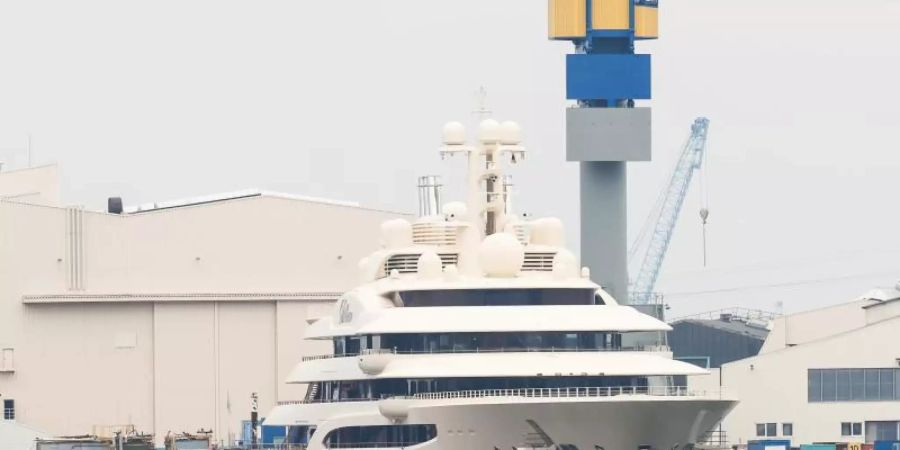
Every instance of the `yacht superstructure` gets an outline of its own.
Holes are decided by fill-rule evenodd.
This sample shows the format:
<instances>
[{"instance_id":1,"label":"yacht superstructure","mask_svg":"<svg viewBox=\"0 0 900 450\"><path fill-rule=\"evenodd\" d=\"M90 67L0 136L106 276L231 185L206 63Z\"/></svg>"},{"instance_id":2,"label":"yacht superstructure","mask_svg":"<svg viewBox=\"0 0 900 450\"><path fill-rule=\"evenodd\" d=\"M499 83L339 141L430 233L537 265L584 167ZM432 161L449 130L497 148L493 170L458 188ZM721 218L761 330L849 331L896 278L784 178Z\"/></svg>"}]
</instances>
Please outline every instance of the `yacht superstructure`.
<instances>
[{"instance_id":1,"label":"yacht superstructure","mask_svg":"<svg viewBox=\"0 0 900 450\"><path fill-rule=\"evenodd\" d=\"M644 344L630 337L669 331L668 324L620 304L590 279L590 274L565 247L563 223L554 218L523 220L511 213L509 185L502 171L504 161L519 162L525 157L518 124L485 119L480 125L476 144L469 145L463 125L453 122L444 126L442 156L462 155L467 162L467 202L449 202L438 211L440 196L435 179L420 180L420 218L413 223L397 219L382 224L382 248L360 261L361 285L342 296L332 314L312 323L305 338L333 341L333 354L307 357L294 368L287 381L308 385L306 399L279 404L266 418L266 425L288 426L287 443L303 444L310 449L538 449L593 450L690 448L736 404L718 392L692 392L673 381L683 376L705 374L705 370L673 359L665 346Z\"/></svg>"}]
</instances>

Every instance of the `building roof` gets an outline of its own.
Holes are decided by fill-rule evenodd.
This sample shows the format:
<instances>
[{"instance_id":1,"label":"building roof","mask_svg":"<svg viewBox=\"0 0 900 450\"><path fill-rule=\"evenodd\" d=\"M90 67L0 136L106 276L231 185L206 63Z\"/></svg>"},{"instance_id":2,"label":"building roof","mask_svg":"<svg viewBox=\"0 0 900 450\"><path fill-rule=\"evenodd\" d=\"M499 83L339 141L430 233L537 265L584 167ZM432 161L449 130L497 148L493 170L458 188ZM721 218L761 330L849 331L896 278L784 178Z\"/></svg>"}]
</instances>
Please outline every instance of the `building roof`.
<instances>
[{"instance_id":1,"label":"building roof","mask_svg":"<svg viewBox=\"0 0 900 450\"><path fill-rule=\"evenodd\" d=\"M105 293L97 294L75 293L30 294L22 296L22 303L27 304L56 304L105 303L146 303L185 302L236 302L259 301L304 301L311 302L320 301L331 302L339 298L341 293L337 291L309 291L307 292L178 292L156 293Z\"/></svg>"},{"instance_id":2,"label":"building roof","mask_svg":"<svg viewBox=\"0 0 900 450\"><path fill-rule=\"evenodd\" d=\"M268 191L256 189L248 189L238 191L206 195L166 201L147 203L125 207L125 213L130 214L136 214L149 212L183 207L196 206L208 204L257 197L264 197L277 198L349 207L359 208L360 204L356 202L344 201L321 198Z\"/></svg>"},{"instance_id":3,"label":"building roof","mask_svg":"<svg viewBox=\"0 0 900 450\"><path fill-rule=\"evenodd\" d=\"M891 288L877 288L869 291L860 298L862 300L873 300L879 302L863 306L863 309L879 306L886 303L894 302L900 300L900 291L896 286Z\"/></svg>"},{"instance_id":4,"label":"building roof","mask_svg":"<svg viewBox=\"0 0 900 450\"><path fill-rule=\"evenodd\" d=\"M770 331L761 325L746 322L742 320L709 320L687 319L675 323L673 326L676 326L681 323L689 323L707 327L731 333L744 335L761 340L765 340Z\"/></svg>"}]
</instances>

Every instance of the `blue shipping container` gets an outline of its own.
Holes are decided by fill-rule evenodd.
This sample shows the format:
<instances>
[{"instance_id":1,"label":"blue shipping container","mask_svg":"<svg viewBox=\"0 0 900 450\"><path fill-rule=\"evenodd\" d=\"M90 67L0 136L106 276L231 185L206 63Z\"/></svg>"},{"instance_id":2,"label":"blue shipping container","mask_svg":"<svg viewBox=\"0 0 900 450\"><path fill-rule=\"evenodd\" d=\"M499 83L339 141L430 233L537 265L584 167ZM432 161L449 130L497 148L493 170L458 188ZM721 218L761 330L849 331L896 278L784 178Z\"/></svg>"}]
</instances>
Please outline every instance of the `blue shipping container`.
<instances>
[{"instance_id":1,"label":"blue shipping container","mask_svg":"<svg viewBox=\"0 0 900 450\"><path fill-rule=\"evenodd\" d=\"M791 450L791 442L788 440L759 440L757 441L750 441L748 444L748 450Z\"/></svg>"},{"instance_id":2,"label":"blue shipping container","mask_svg":"<svg viewBox=\"0 0 900 450\"><path fill-rule=\"evenodd\" d=\"M900 441L876 441L874 445L874 450L900 450Z\"/></svg>"}]
</instances>

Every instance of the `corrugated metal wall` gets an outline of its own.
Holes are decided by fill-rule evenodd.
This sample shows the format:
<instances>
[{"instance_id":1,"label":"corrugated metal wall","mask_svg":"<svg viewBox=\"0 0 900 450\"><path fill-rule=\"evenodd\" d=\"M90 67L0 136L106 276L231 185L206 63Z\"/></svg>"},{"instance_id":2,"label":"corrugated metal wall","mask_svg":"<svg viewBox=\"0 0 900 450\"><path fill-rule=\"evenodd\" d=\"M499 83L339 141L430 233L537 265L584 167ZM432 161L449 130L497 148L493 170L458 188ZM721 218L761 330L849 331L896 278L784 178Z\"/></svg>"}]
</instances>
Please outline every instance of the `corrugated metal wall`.
<instances>
[{"instance_id":1,"label":"corrugated metal wall","mask_svg":"<svg viewBox=\"0 0 900 450\"><path fill-rule=\"evenodd\" d=\"M709 357L711 368L717 368L726 363L757 355L764 341L756 337L715 328L693 321L683 321L672 324L673 329L668 336L668 342L676 358Z\"/></svg>"}]
</instances>

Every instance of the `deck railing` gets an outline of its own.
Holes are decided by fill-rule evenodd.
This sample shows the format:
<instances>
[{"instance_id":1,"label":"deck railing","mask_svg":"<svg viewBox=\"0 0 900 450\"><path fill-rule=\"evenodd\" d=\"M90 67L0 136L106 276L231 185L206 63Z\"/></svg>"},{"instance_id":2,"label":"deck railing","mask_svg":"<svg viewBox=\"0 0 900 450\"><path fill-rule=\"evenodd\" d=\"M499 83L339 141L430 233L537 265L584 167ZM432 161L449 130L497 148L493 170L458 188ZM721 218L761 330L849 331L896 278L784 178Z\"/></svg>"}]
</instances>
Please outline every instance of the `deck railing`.
<instances>
[{"instance_id":1,"label":"deck railing","mask_svg":"<svg viewBox=\"0 0 900 450\"><path fill-rule=\"evenodd\" d=\"M721 398L724 393L720 390L711 391L705 390L694 390L681 386L665 386L647 387L637 386L621 386L617 387L582 387L560 388L533 388L470 390L426 393L417 394L407 397L413 399L445 399L468 398L505 397L545 398L580 398L611 397L623 395L640 395L666 397L712 397Z\"/></svg>"},{"instance_id":2,"label":"deck railing","mask_svg":"<svg viewBox=\"0 0 900 450\"><path fill-rule=\"evenodd\" d=\"M340 355L328 354L308 356L302 357L302 362L340 358L356 357L365 355L380 354L415 355L438 354L514 353L577 353L620 352L658 352L669 351L669 347L657 345L613 348L562 348L552 347L546 348L524 347L505 347L497 349L462 349L426 350L410 351L391 349L366 349L357 354L344 354Z\"/></svg>"},{"instance_id":3,"label":"deck railing","mask_svg":"<svg viewBox=\"0 0 900 450\"><path fill-rule=\"evenodd\" d=\"M379 398L347 399L335 400L325 399L290 401L279 402L278 405L287 405L354 402L375 401L392 398L399 399L423 400L464 399L499 397L545 398L602 398L626 395L636 395L656 397L701 397L721 399L726 395L723 389L709 390L702 390L690 389L684 386L619 386L615 387L581 387L559 388L532 388L468 390L421 393L407 396L398 396Z\"/></svg>"},{"instance_id":4,"label":"deck railing","mask_svg":"<svg viewBox=\"0 0 900 450\"><path fill-rule=\"evenodd\" d=\"M296 444L298 443L290 444L285 443L275 444L259 444L226 445L217 447L223 450L305 450L308 448L307 444Z\"/></svg>"},{"instance_id":5,"label":"deck railing","mask_svg":"<svg viewBox=\"0 0 900 450\"><path fill-rule=\"evenodd\" d=\"M365 398L347 398L343 399L305 399L301 400L281 401L277 403L279 406L290 405L317 404L328 403L342 403L361 402L376 401L381 399Z\"/></svg>"},{"instance_id":6,"label":"deck railing","mask_svg":"<svg viewBox=\"0 0 900 450\"><path fill-rule=\"evenodd\" d=\"M708 448L723 449L730 448L726 431L720 427L710 431L702 437L698 443L703 445Z\"/></svg>"}]
</instances>

